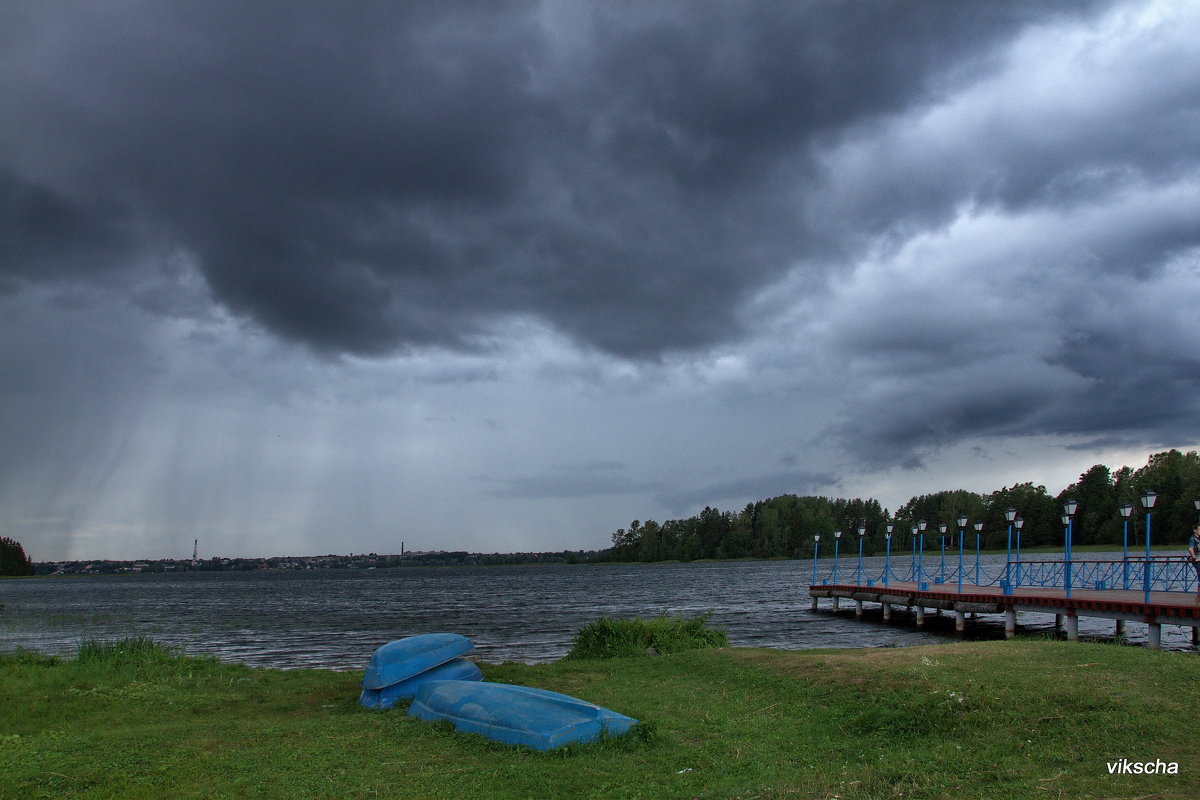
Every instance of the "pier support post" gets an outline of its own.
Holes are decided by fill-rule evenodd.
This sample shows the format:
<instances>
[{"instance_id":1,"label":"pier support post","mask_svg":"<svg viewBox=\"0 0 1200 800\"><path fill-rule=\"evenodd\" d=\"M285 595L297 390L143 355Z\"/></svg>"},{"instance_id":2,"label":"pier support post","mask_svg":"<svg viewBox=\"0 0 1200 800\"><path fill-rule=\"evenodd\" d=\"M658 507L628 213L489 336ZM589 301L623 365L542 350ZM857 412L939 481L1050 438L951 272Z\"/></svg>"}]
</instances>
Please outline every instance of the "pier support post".
<instances>
[{"instance_id":1,"label":"pier support post","mask_svg":"<svg viewBox=\"0 0 1200 800\"><path fill-rule=\"evenodd\" d=\"M1125 620L1117 619L1115 626L1115 636L1119 637L1124 636L1125 632Z\"/></svg>"},{"instance_id":2,"label":"pier support post","mask_svg":"<svg viewBox=\"0 0 1200 800\"><path fill-rule=\"evenodd\" d=\"M1078 617L1074 614L1068 614L1066 617L1066 625L1067 639L1070 641L1079 641L1078 626Z\"/></svg>"},{"instance_id":3,"label":"pier support post","mask_svg":"<svg viewBox=\"0 0 1200 800\"><path fill-rule=\"evenodd\" d=\"M915 605L916 613L916 619L915 623L916 627L921 628L924 626L925 618L925 608L921 605Z\"/></svg>"},{"instance_id":4,"label":"pier support post","mask_svg":"<svg viewBox=\"0 0 1200 800\"><path fill-rule=\"evenodd\" d=\"M862 600L855 600L855 614L856 618L861 618L864 612Z\"/></svg>"},{"instance_id":5,"label":"pier support post","mask_svg":"<svg viewBox=\"0 0 1200 800\"><path fill-rule=\"evenodd\" d=\"M1153 650L1161 650L1161 624L1152 622L1148 624L1148 639L1147 648Z\"/></svg>"},{"instance_id":6,"label":"pier support post","mask_svg":"<svg viewBox=\"0 0 1200 800\"><path fill-rule=\"evenodd\" d=\"M1005 634L1006 638L1012 638L1015 636L1016 626L1016 610L1010 608L1005 611Z\"/></svg>"},{"instance_id":7,"label":"pier support post","mask_svg":"<svg viewBox=\"0 0 1200 800\"><path fill-rule=\"evenodd\" d=\"M818 611L818 597L811 597L812 601L811 608L812 611Z\"/></svg>"},{"instance_id":8,"label":"pier support post","mask_svg":"<svg viewBox=\"0 0 1200 800\"><path fill-rule=\"evenodd\" d=\"M890 603L882 603L882 613L884 622L890 621L892 617L892 607Z\"/></svg>"},{"instance_id":9,"label":"pier support post","mask_svg":"<svg viewBox=\"0 0 1200 800\"><path fill-rule=\"evenodd\" d=\"M1192 628L1192 640L1193 646L1200 644L1200 627L1194 626Z\"/></svg>"},{"instance_id":10,"label":"pier support post","mask_svg":"<svg viewBox=\"0 0 1200 800\"><path fill-rule=\"evenodd\" d=\"M955 610L955 625L956 631L961 633L965 631L965 624L966 616L965 612Z\"/></svg>"},{"instance_id":11,"label":"pier support post","mask_svg":"<svg viewBox=\"0 0 1200 800\"><path fill-rule=\"evenodd\" d=\"M832 609L835 613L839 610L840 604L840 598L835 596L832 599Z\"/></svg>"},{"instance_id":12,"label":"pier support post","mask_svg":"<svg viewBox=\"0 0 1200 800\"><path fill-rule=\"evenodd\" d=\"M1063 624L1063 614L1055 614L1054 630L1056 634L1062 630Z\"/></svg>"}]
</instances>

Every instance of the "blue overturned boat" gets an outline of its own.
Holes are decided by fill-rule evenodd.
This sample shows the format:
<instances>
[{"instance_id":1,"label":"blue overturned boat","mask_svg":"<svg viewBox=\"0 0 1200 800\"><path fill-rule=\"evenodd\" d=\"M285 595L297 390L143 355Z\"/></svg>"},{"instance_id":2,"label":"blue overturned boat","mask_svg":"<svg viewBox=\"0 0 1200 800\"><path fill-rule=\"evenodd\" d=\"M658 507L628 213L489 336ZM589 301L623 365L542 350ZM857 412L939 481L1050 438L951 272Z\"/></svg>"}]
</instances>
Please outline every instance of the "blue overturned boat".
<instances>
[{"instance_id":1,"label":"blue overturned boat","mask_svg":"<svg viewBox=\"0 0 1200 800\"><path fill-rule=\"evenodd\" d=\"M361 683L360 704L368 708L385 710L392 708L398 701L411 699L425 682L432 680L480 681L483 675L477 666L461 656L473 649L473 643L465 636L449 633L433 633L413 636L391 642L379 647L370 658Z\"/></svg>"},{"instance_id":2,"label":"blue overturned boat","mask_svg":"<svg viewBox=\"0 0 1200 800\"><path fill-rule=\"evenodd\" d=\"M637 720L568 695L535 688L506 684L453 680L430 680L423 682L409 708L408 715L426 721L448 720L460 731L480 734L490 739L512 745L522 745L537 750L550 750L566 744L591 742L603 735L616 736L624 734L637 724Z\"/></svg>"},{"instance_id":3,"label":"blue overturned boat","mask_svg":"<svg viewBox=\"0 0 1200 800\"><path fill-rule=\"evenodd\" d=\"M394 684L377 689L363 689L358 702L365 707L382 710L389 709L402 700L411 700L426 681L433 680L481 681L482 673L478 666L465 658L455 658Z\"/></svg>"},{"instance_id":4,"label":"blue overturned boat","mask_svg":"<svg viewBox=\"0 0 1200 800\"><path fill-rule=\"evenodd\" d=\"M394 685L411 678L469 652L473 647L471 640L459 634L447 633L433 633L412 636L391 642L380 647L371 655L361 683L363 689L375 690Z\"/></svg>"}]
</instances>

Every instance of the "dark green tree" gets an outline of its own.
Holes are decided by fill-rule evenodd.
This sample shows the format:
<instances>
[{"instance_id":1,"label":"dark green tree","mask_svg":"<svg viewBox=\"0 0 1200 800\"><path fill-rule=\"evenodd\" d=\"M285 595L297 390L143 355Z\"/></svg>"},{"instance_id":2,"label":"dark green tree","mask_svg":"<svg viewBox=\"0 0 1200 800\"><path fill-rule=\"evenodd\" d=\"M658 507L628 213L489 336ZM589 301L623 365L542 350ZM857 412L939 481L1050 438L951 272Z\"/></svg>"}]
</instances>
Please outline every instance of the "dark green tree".
<instances>
[{"instance_id":1,"label":"dark green tree","mask_svg":"<svg viewBox=\"0 0 1200 800\"><path fill-rule=\"evenodd\" d=\"M1048 494L1045 486L1026 482L992 492L986 499L985 531L988 546L998 548L1007 546L1008 524L1004 517L1005 509L1016 508L1018 514L1024 521L1021 537L1022 547L1030 547L1062 544L1061 509L1056 500ZM1014 529L1014 543L1017 536Z\"/></svg>"},{"instance_id":2,"label":"dark green tree","mask_svg":"<svg viewBox=\"0 0 1200 800\"><path fill-rule=\"evenodd\" d=\"M639 544L639 557L642 562L650 562L663 560L667 557L664 552L662 530L658 523L653 520L648 520L640 527Z\"/></svg>"},{"instance_id":3,"label":"dark green tree","mask_svg":"<svg viewBox=\"0 0 1200 800\"><path fill-rule=\"evenodd\" d=\"M1158 498L1152 512L1152 543L1185 543L1193 524L1197 519L1194 502L1200 495L1200 455L1195 450L1184 453L1172 450L1151 455L1146 465L1133 473L1120 487L1120 502L1129 502L1135 507L1130 521L1131 541L1136 529L1138 542L1144 543L1146 513L1139 498L1147 489L1156 492Z\"/></svg>"},{"instance_id":4,"label":"dark green tree","mask_svg":"<svg viewBox=\"0 0 1200 800\"><path fill-rule=\"evenodd\" d=\"M19 542L7 537L0 537L0 576L22 576L35 574L32 562Z\"/></svg>"},{"instance_id":5,"label":"dark green tree","mask_svg":"<svg viewBox=\"0 0 1200 800\"><path fill-rule=\"evenodd\" d=\"M631 523L629 530L622 528L613 533L612 537L611 560L616 561L633 561L638 559L640 544L640 523L637 519Z\"/></svg>"},{"instance_id":6,"label":"dark green tree","mask_svg":"<svg viewBox=\"0 0 1200 800\"><path fill-rule=\"evenodd\" d=\"M1077 545L1106 543L1114 544L1120 541L1120 520L1116 490L1109 467L1097 464L1081 475L1077 482L1067 487L1057 498L1060 509L1069 498L1079 503L1072 528L1072 541Z\"/></svg>"},{"instance_id":7,"label":"dark green tree","mask_svg":"<svg viewBox=\"0 0 1200 800\"><path fill-rule=\"evenodd\" d=\"M957 520L960 514L967 515L967 526L964 530L964 542L974 542L973 522L983 519L985 523L985 532L990 529L984 498L977 493L964 490L948 490L928 495L914 497L897 509L895 516L897 529L902 534L909 535L912 528L922 520L927 522L925 537L926 546L939 541L939 522L947 525L947 547L956 546L958 533Z\"/></svg>"}]
</instances>

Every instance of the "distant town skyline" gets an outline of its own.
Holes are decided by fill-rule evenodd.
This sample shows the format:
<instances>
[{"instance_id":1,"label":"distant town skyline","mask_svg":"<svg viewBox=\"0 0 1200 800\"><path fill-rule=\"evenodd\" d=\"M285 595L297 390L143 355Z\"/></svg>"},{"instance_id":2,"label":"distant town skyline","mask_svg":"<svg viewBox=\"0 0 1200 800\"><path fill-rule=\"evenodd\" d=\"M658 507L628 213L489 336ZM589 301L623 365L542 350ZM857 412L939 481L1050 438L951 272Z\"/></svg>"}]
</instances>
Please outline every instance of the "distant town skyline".
<instances>
[{"instance_id":1,"label":"distant town skyline","mask_svg":"<svg viewBox=\"0 0 1200 800\"><path fill-rule=\"evenodd\" d=\"M414 549L501 552L598 548L631 519L690 517L706 505L728 509L784 493L874 498L889 508L943 488L985 492L1026 480L1058 492L1093 464L1141 466L1151 452L1200 447L1200 5L1172 0L992 4L867 2L242 4L15 0L0 14L0 464L0 534L19 540L35 561L188 555L194 539L230 557L292 552L390 552L403 539Z\"/></svg>"}]
</instances>

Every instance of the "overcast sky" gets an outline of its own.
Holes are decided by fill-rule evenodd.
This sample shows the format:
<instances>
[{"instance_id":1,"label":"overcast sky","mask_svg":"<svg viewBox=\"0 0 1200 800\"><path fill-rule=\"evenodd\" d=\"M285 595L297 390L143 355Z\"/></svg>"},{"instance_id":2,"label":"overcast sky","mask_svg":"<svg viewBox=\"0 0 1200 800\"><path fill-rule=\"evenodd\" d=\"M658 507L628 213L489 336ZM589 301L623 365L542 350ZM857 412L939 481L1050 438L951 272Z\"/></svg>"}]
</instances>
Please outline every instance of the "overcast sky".
<instances>
[{"instance_id":1,"label":"overcast sky","mask_svg":"<svg viewBox=\"0 0 1200 800\"><path fill-rule=\"evenodd\" d=\"M892 510L913 495L954 488L988 491L1030 479L1057 493L1093 463L1140 466L1152 451L1200 444L1200 4L1193 2L779 2L253 3L9 0L0 7L0 533L20 540L35 560L154 557L224 556L460 549L484 552L600 548L629 520L683 518L710 504L728 510L783 492L877 498Z\"/></svg>"}]
</instances>

